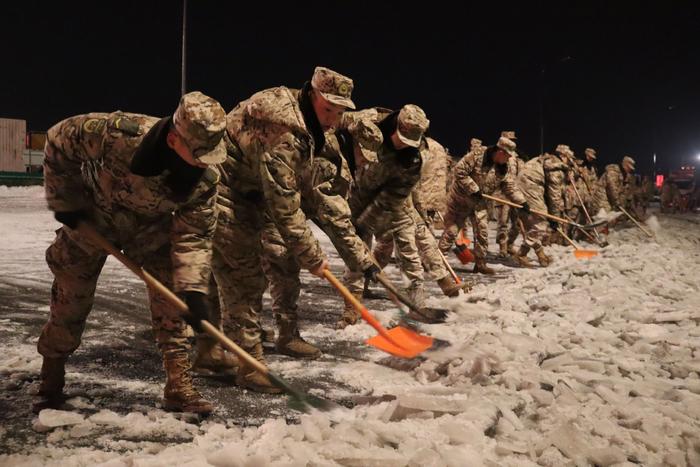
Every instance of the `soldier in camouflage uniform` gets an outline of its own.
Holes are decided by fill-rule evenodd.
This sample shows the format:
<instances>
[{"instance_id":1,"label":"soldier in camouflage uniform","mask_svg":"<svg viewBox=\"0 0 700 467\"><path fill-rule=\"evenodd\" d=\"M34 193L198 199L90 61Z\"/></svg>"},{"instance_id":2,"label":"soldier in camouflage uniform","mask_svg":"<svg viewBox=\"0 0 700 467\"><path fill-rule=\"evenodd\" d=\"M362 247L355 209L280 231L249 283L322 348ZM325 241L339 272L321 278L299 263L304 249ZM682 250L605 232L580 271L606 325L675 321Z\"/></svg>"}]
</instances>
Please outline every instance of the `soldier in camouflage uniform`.
<instances>
[{"instance_id":1,"label":"soldier in camouflage uniform","mask_svg":"<svg viewBox=\"0 0 700 467\"><path fill-rule=\"evenodd\" d=\"M376 151L382 143L382 135L378 127L369 121L351 121L348 126L326 134L326 143L323 149L312 161L311 180L303 185L301 208L307 217L321 227L331 240L344 262L351 270L379 272L373 263L367 246L355 232L347 199L349 194L352 177L348 163L341 150L340 145L354 162L354 153ZM317 358L321 353L319 349L299 337L298 327L297 304L300 292L299 263L289 251L274 223L267 221L263 235L263 268L270 284L273 311L279 332L276 348L279 352L296 358Z\"/></svg>"},{"instance_id":2,"label":"soldier in camouflage uniform","mask_svg":"<svg viewBox=\"0 0 700 467\"><path fill-rule=\"evenodd\" d=\"M421 178L412 191L410 197L405 201L409 204L408 208L412 215L415 227L415 240L423 267L430 279L435 281L446 296L453 297L459 294L460 287L453 280L442 259L437 245L437 241L431 232L428 225L429 219L428 210L424 201L430 193L426 192L431 188L423 183L427 179L426 169L429 164L424 164L421 174ZM388 264L395 248L394 236L402 237L397 232L379 237L373 250L374 256L382 269ZM426 138L426 143L441 147L438 143L430 138ZM428 159L428 155L424 153L424 162Z\"/></svg>"},{"instance_id":3,"label":"soldier in camouflage uniform","mask_svg":"<svg viewBox=\"0 0 700 467\"><path fill-rule=\"evenodd\" d=\"M45 189L48 206L63 225L46 253L47 262L54 275L49 318L39 337L38 350L43 357L38 407L61 404L66 358L79 346L86 319L92 307L98 277L108 254L80 234L79 223L86 221L164 284L179 294L189 306L191 315L181 316L177 309L156 291L149 289L150 307L155 338L162 354L167 377L164 404L168 410L208 413L213 408L191 385L186 318L198 328L199 319L208 319L206 301L210 274L211 244L216 225L215 201L219 174L214 165L226 158L222 139L225 127L225 114L218 102L198 92L184 95L173 117L159 118L124 112L86 114L68 118L48 130L44 164Z\"/></svg>"},{"instance_id":4,"label":"soldier in camouflage uniform","mask_svg":"<svg viewBox=\"0 0 700 467\"><path fill-rule=\"evenodd\" d=\"M227 116L226 140L228 157L222 167L222 180L218 201L220 213L215 239L212 267L218 285L225 331L253 356L264 363L259 316L266 282L261 263L262 251L262 237L266 215L273 222L287 248L301 266L320 278L329 264L319 242L313 235L301 206L302 193L311 178L307 173L313 166L312 160L325 146L324 132L337 126L345 110L354 106L350 98L353 86L352 80L325 67L317 67L310 82L306 83L300 91L282 86L261 91L236 106ZM246 365L240 365L237 377L237 384L257 391L275 393L281 392L267 378Z\"/></svg>"},{"instance_id":5,"label":"soldier in camouflage uniform","mask_svg":"<svg viewBox=\"0 0 700 467\"><path fill-rule=\"evenodd\" d=\"M507 205L499 205L497 208L497 235L496 239L499 246L499 256L504 257L511 255L517 260L521 258L513 254L514 243L520 233L520 229L518 223L519 216L517 210ZM520 155L516 147L516 156L509 158L510 170L517 181L525 163L524 159ZM517 138L514 131L503 131L500 135L515 141Z\"/></svg>"},{"instance_id":6,"label":"soldier in camouflage uniform","mask_svg":"<svg viewBox=\"0 0 700 467\"><path fill-rule=\"evenodd\" d=\"M470 218L473 226L475 242L474 252L475 256L474 273L494 274L494 270L486 266L486 256L488 249L488 222L485 202L482 193L491 195L499 188L510 201L523 205L523 210L529 213L529 208L522 193L518 187L511 171L511 166L508 162L510 157L515 157L516 144L508 138L501 137L495 146L489 147L485 152L471 151L454 167L454 177L450 190L443 234L438 246L443 253L447 253L452 245L460 229L464 227L465 219Z\"/></svg>"},{"instance_id":7,"label":"soldier in camouflage uniform","mask_svg":"<svg viewBox=\"0 0 700 467\"><path fill-rule=\"evenodd\" d=\"M620 164L610 164L606 166L605 171L600 179L600 185L604 188L607 198L607 203L612 210L619 210L619 206L628 207L631 200L631 191L630 186L632 186L633 173L635 168L635 160L628 156L625 156Z\"/></svg>"},{"instance_id":8,"label":"soldier in camouflage uniform","mask_svg":"<svg viewBox=\"0 0 700 467\"><path fill-rule=\"evenodd\" d=\"M421 108L415 105L406 105L399 111L381 111L375 116L377 125L382 132L383 142L376 154L376 161L366 161L359 171L356 166L354 176L355 180L349 202L355 225L362 238L368 243L373 233L378 237L389 234L393 235L402 269L410 281L408 292L411 299L420 306L423 299L423 270L416 244L415 224L411 207L407 201L420 176L422 163L421 148L425 146L424 134L430 122ZM350 291L359 298L363 289L362 272L346 269L345 280ZM338 327L353 324L359 319L359 314L347 300Z\"/></svg>"}]
</instances>

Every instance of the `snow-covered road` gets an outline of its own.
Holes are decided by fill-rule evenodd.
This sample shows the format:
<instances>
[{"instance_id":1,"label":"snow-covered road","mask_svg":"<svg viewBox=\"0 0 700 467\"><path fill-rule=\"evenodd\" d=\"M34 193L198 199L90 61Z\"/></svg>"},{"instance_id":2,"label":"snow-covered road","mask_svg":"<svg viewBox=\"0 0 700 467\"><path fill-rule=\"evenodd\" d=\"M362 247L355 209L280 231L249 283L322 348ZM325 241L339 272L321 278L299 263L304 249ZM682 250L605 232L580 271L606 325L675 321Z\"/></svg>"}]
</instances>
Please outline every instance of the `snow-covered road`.
<instances>
[{"instance_id":1,"label":"snow-covered road","mask_svg":"<svg viewBox=\"0 0 700 467\"><path fill-rule=\"evenodd\" d=\"M453 344L403 365L360 343L374 332L362 323L339 332L330 326L343 305L328 286L304 274L304 335L326 350L319 362L301 362L271 355L271 368L313 393L345 403L376 400L375 404L358 404L354 408L301 416L289 411L281 398L246 393L222 381L196 380L206 395L217 401L218 412L203 423L157 410L163 375L150 335L142 284L110 259L98 285L99 294L80 350L68 361L68 391L76 394L70 411L29 414L29 391L35 382L41 361L34 347L38 331L46 318L51 277L42 257L57 225L44 209L42 188L0 188L0 268L0 389L0 454L0 465L86 465L353 466L695 465L700 467L700 231L697 217L662 217L647 224L657 232L653 241L631 225L610 233L610 246L591 260L576 260L568 248L552 247L555 263L548 268L520 269L497 264L499 280L479 283L469 295L453 299L432 298L433 303L453 310L446 324L423 325L423 331ZM384 324L389 324L397 313L386 300L369 300ZM339 273L342 264L333 256L333 269Z\"/></svg>"}]
</instances>

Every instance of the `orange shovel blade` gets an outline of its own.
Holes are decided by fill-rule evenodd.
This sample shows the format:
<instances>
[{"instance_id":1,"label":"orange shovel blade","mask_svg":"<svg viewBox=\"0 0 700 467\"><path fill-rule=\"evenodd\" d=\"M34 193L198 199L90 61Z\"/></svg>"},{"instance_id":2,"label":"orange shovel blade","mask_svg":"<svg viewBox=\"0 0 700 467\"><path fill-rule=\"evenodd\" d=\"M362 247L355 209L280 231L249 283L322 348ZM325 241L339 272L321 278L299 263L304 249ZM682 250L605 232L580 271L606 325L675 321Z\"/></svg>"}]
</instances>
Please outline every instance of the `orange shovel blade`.
<instances>
[{"instance_id":1,"label":"orange shovel blade","mask_svg":"<svg viewBox=\"0 0 700 467\"><path fill-rule=\"evenodd\" d=\"M433 338L428 336L421 335L409 329L399 326L386 331L392 340L387 339L381 335L377 335L367 340L366 343L381 350L396 356L407 358L412 358L433 346Z\"/></svg>"},{"instance_id":2,"label":"orange shovel blade","mask_svg":"<svg viewBox=\"0 0 700 467\"><path fill-rule=\"evenodd\" d=\"M598 253L597 251L580 249L574 251L574 254L577 259L588 259L597 255Z\"/></svg>"}]
</instances>

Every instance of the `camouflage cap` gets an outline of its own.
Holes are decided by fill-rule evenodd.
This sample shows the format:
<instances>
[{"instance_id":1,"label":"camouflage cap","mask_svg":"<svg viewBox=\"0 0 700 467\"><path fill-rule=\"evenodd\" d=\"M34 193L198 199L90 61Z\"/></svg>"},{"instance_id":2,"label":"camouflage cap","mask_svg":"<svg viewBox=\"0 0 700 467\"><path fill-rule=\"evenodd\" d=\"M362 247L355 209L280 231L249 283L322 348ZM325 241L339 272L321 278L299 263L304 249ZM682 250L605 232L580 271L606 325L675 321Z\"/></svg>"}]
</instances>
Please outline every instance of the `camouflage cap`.
<instances>
[{"instance_id":1,"label":"camouflage cap","mask_svg":"<svg viewBox=\"0 0 700 467\"><path fill-rule=\"evenodd\" d=\"M554 151L562 156L569 158L572 158L574 154L573 152L568 145L559 144Z\"/></svg>"},{"instance_id":2,"label":"camouflage cap","mask_svg":"<svg viewBox=\"0 0 700 467\"><path fill-rule=\"evenodd\" d=\"M501 133L501 137L503 137L507 138L511 140L516 140L517 138L514 131L502 131Z\"/></svg>"},{"instance_id":3,"label":"camouflage cap","mask_svg":"<svg viewBox=\"0 0 700 467\"><path fill-rule=\"evenodd\" d=\"M496 145L498 148L504 151L508 154L513 157L517 157L517 152L515 151L516 147L516 143L510 139L505 137L501 136L498 141Z\"/></svg>"},{"instance_id":4,"label":"camouflage cap","mask_svg":"<svg viewBox=\"0 0 700 467\"><path fill-rule=\"evenodd\" d=\"M334 71L324 67L316 67L311 82L311 86L316 90L320 92L323 97L331 103L351 109L356 109L355 104L351 101L351 96L353 88L353 80Z\"/></svg>"},{"instance_id":5,"label":"camouflage cap","mask_svg":"<svg viewBox=\"0 0 700 467\"><path fill-rule=\"evenodd\" d=\"M173 124L177 132L192 151L193 155L198 161L208 164L224 163L226 157L226 150L223 138L226 126L226 114L221 105L216 100L197 91L183 95L173 117Z\"/></svg>"},{"instance_id":6,"label":"camouflage cap","mask_svg":"<svg viewBox=\"0 0 700 467\"><path fill-rule=\"evenodd\" d=\"M592 159L596 159L596 151L592 148L586 148L584 152L584 154Z\"/></svg>"},{"instance_id":7,"label":"camouflage cap","mask_svg":"<svg viewBox=\"0 0 700 467\"><path fill-rule=\"evenodd\" d=\"M400 141L409 146L415 148L419 147L422 138L429 125L429 121L424 111L416 105L409 104L404 106L400 111L397 118L397 134Z\"/></svg>"},{"instance_id":8,"label":"camouflage cap","mask_svg":"<svg viewBox=\"0 0 700 467\"><path fill-rule=\"evenodd\" d=\"M377 151L383 142L383 136L381 131L377 125L368 120L361 119L353 122L348 126L348 130L355 142L357 142L360 147L372 151Z\"/></svg>"},{"instance_id":9,"label":"camouflage cap","mask_svg":"<svg viewBox=\"0 0 700 467\"><path fill-rule=\"evenodd\" d=\"M483 143L482 140L481 140L477 138L472 138L470 141L470 147L472 150L477 149L481 147Z\"/></svg>"},{"instance_id":10,"label":"camouflage cap","mask_svg":"<svg viewBox=\"0 0 700 467\"><path fill-rule=\"evenodd\" d=\"M636 162L633 158L629 156L625 156L622 160L622 165L628 165L633 169L635 168Z\"/></svg>"}]
</instances>

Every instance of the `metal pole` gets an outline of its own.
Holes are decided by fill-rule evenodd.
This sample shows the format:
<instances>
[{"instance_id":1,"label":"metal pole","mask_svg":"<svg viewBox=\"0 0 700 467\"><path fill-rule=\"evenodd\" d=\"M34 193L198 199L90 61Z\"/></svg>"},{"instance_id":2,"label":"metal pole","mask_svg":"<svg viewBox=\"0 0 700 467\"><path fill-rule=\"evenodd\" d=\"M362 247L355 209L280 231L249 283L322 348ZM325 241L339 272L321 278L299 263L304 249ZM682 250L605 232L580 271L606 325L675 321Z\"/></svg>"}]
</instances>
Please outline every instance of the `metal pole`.
<instances>
[{"instance_id":1,"label":"metal pole","mask_svg":"<svg viewBox=\"0 0 700 467\"><path fill-rule=\"evenodd\" d=\"M187 0L183 0L183 8L182 31L182 39L181 62L181 95L184 95L186 92L186 30L187 8Z\"/></svg>"}]
</instances>

